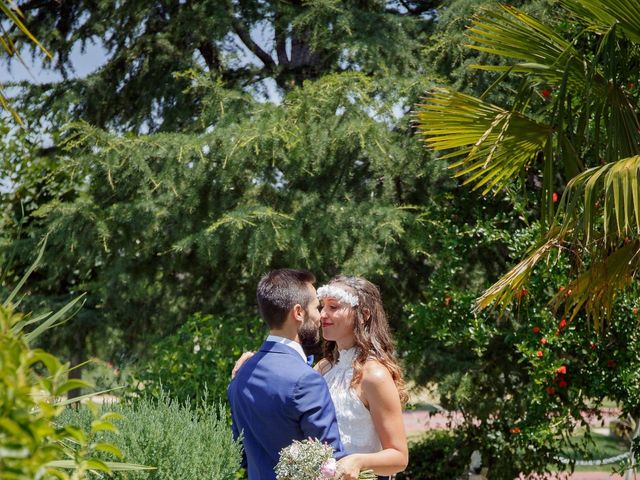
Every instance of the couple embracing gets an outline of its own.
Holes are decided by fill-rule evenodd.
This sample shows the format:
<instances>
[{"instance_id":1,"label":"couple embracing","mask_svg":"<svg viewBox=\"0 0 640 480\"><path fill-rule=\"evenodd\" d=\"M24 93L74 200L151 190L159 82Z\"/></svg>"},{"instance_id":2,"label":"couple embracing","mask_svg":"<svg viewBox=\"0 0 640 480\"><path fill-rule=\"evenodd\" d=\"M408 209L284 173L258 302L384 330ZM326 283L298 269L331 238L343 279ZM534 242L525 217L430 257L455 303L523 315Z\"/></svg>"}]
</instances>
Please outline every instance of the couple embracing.
<instances>
[{"instance_id":1,"label":"couple embracing","mask_svg":"<svg viewBox=\"0 0 640 480\"><path fill-rule=\"evenodd\" d=\"M402 416L402 408L407 396L378 288L363 278L338 276L316 291L312 273L303 270L282 269L269 272L258 282L257 297L260 314L269 326L270 334L257 353L243 355L228 389L234 437L242 436L246 465L250 480L270 480L276 477L274 471L281 449L290 446L294 440L314 438L333 446L338 475L343 480L356 480L361 470L370 469L383 479L405 469L408 461L407 445ZM321 331L324 339L324 358L312 369L302 346L317 344Z\"/></svg>"}]
</instances>

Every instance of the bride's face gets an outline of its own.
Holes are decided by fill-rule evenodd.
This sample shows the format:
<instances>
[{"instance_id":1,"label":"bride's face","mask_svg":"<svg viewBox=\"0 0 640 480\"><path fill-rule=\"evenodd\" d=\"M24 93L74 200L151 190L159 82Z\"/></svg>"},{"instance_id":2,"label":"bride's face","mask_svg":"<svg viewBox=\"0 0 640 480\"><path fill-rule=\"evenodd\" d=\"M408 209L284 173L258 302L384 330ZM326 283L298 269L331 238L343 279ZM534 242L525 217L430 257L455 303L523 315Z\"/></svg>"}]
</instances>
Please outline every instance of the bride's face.
<instances>
[{"instance_id":1,"label":"bride's face","mask_svg":"<svg viewBox=\"0 0 640 480\"><path fill-rule=\"evenodd\" d=\"M326 297L321 300L321 308L320 315L322 326L322 333L325 340L337 342L339 348L343 347L348 348L352 345L354 336L354 312L352 308L331 297Z\"/></svg>"}]
</instances>

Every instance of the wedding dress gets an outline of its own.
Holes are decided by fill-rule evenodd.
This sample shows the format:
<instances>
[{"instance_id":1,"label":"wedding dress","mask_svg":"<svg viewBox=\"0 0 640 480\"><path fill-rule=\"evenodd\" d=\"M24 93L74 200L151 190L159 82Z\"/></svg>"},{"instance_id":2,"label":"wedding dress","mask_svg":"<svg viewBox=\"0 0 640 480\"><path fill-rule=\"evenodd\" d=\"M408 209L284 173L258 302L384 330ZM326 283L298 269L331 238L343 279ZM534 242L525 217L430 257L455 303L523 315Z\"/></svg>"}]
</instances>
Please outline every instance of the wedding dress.
<instances>
[{"instance_id":1,"label":"wedding dress","mask_svg":"<svg viewBox=\"0 0 640 480\"><path fill-rule=\"evenodd\" d=\"M340 435L345 450L348 454L359 453L374 453L382 450L381 444L373 423L370 413L351 386L351 381L353 377L353 369L352 364L356 354L356 347L340 351L337 363L324 373L324 379L328 385L330 394L335 407Z\"/></svg>"}]
</instances>

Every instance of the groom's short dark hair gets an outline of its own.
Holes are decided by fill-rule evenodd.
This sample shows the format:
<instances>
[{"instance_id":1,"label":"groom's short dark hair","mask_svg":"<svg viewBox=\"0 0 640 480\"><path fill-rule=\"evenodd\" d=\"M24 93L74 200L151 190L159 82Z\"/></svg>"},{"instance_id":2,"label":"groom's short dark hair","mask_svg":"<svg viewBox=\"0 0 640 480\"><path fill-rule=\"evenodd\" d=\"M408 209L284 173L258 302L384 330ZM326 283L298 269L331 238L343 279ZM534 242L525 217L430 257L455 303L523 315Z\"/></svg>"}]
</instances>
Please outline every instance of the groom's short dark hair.
<instances>
[{"instance_id":1,"label":"groom's short dark hair","mask_svg":"<svg viewBox=\"0 0 640 480\"><path fill-rule=\"evenodd\" d=\"M288 314L295 305L299 304L306 309L313 297L306 285L315 283L315 276L310 272L305 270L284 268L271 271L262 277L257 287L257 300L261 316L271 328L280 328L284 323Z\"/></svg>"}]
</instances>

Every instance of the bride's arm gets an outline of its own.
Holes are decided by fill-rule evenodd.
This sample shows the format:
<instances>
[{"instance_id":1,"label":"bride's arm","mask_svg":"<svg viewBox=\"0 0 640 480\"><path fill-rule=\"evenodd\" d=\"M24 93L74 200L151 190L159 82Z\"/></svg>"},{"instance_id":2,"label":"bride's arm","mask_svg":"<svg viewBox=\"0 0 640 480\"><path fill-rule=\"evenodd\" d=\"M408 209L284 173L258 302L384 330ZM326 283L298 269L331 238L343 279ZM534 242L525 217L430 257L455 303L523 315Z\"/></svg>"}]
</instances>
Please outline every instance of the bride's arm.
<instances>
[{"instance_id":1,"label":"bride's arm","mask_svg":"<svg viewBox=\"0 0 640 480\"><path fill-rule=\"evenodd\" d=\"M361 387L362 393L361 397L369 408L375 429L381 442L382 448L380 452L368 454L354 454L348 456L337 462L345 480L356 479L360 470L371 469L378 475L391 475L404 470L408 463L408 450L402 414L402 406L396 386L388 369L378 362L369 360L364 366Z\"/></svg>"}]
</instances>

